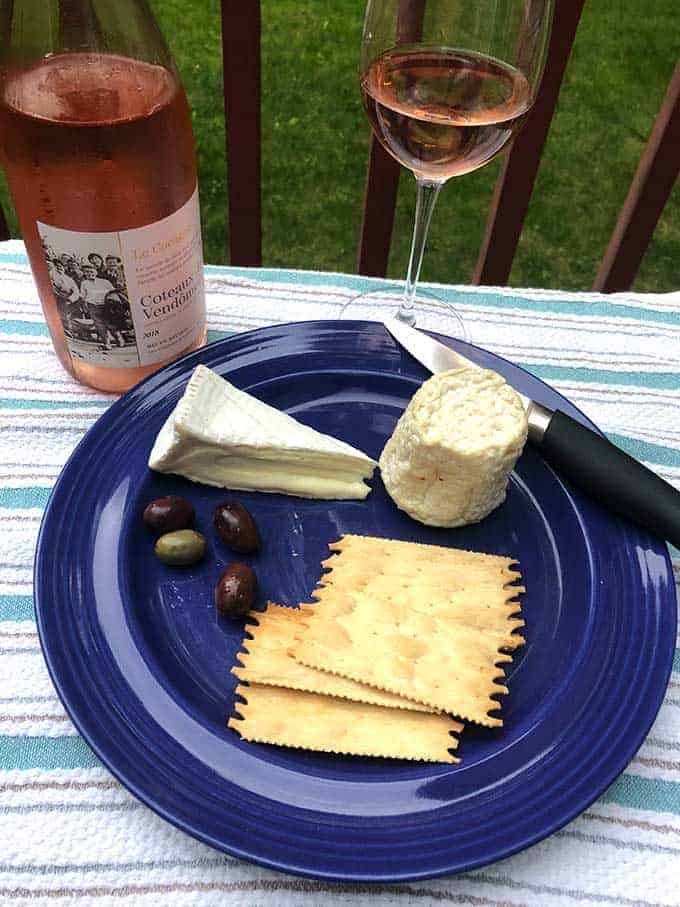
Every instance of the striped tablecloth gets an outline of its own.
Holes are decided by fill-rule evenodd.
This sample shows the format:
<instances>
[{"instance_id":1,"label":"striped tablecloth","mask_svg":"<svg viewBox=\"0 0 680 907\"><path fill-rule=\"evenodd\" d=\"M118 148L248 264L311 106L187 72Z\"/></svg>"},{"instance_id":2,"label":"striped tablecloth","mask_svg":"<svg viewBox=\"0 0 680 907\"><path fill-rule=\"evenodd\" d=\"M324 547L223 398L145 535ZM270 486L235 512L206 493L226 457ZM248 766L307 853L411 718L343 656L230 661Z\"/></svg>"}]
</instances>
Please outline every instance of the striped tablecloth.
<instances>
[{"instance_id":1,"label":"striped tablecloth","mask_svg":"<svg viewBox=\"0 0 680 907\"><path fill-rule=\"evenodd\" d=\"M52 486L70 451L114 399L76 384L60 367L52 350L21 242L0 244L0 902L171 905L461 904L466 905L679 905L680 897L680 658L676 652L675 668L662 710L645 744L622 776L586 813L553 837L510 859L471 873L422 883L376 887L327 885L274 873L224 856L196 842L155 816L116 782L77 735L54 692L40 654L32 601L32 560L39 523ZM440 286L431 289L457 305L475 342L517 362L560 389L600 425L612 439L680 488L680 294L602 296L542 291L472 289ZM381 283L341 274L207 267L210 339L263 324L334 316L348 296Z\"/></svg>"}]
</instances>

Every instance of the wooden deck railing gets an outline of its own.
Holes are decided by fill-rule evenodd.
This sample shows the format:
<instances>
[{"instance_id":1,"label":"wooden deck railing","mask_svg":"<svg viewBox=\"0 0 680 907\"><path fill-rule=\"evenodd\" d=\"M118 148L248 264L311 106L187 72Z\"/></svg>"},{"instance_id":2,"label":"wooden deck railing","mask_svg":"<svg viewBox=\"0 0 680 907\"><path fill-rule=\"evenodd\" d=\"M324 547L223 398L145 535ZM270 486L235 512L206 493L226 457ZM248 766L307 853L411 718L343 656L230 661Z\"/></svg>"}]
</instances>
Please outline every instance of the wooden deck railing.
<instances>
[{"instance_id":1,"label":"wooden deck railing","mask_svg":"<svg viewBox=\"0 0 680 907\"><path fill-rule=\"evenodd\" d=\"M221 4L230 262L239 266L256 266L262 264L260 97L260 0L222 0ZM544 78L538 97L527 122L507 155L495 188L485 234L471 282L479 284L505 284L508 279L585 0L556 0L555 17ZM680 62L672 77L663 105L655 123L594 282L594 289L606 292L630 288L680 169ZM372 137L369 152L363 216L357 260L359 273L376 276L386 275L401 168ZM421 28L425 0L400 0L400 39L416 41ZM4 215L0 208L0 240L10 237Z\"/></svg>"},{"instance_id":2,"label":"wooden deck railing","mask_svg":"<svg viewBox=\"0 0 680 907\"><path fill-rule=\"evenodd\" d=\"M225 126L228 198L230 261L236 266L256 266L261 264L262 231L261 226L260 51L260 0L221 0Z\"/></svg>"},{"instance_id":3,"label":"wooden deck railing","mask_svg":"<svg viewBox=\"0 0 680 907\"><path fill-rule=\"evenodd\" d=\"M508 279L528 208L544 147L552 120L585 0L556 0L554 19L545 70L539 93L523 129L516 138L502 165L493 195L485 233L476 266L472 278L472 283L486 285L505 285Z\"/></svg>"},{"instance_id":4,"label":"wooden deck railing","mask_svg":"<svg viewBox=\"0 0 680 907\"><path fill-rule=\"evenodd\" d=\"M680 170L680 61L671 79L662 107L653 127L595 280L594 289L605 292L625 290L631 286Z\"/></svg>"}]
</instances>

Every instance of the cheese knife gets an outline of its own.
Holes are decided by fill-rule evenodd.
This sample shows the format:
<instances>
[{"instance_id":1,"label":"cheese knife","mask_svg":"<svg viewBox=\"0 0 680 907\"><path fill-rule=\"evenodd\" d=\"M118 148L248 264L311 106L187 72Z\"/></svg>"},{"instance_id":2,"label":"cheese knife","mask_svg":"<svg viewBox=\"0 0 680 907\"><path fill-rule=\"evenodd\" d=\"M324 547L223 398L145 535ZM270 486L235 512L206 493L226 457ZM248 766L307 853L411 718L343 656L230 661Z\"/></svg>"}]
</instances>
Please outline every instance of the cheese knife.
<instances>
[{"instance_id":1,"label":"cheese knife","mask_svg":"<svg viewBox=\"0 0 680 907\"><path fill-rule=\"evenodd\" d=\"M559 410L553 410L520 394L528 419L528 439L560 474L608 509L635 522L642 527L680 547L680 492L608 440ZM426 334L395 319L386 319L384 325L388 332L404 349L433 374L456 368L481 368L477 364Z\"/></svg>"}]
</instances>

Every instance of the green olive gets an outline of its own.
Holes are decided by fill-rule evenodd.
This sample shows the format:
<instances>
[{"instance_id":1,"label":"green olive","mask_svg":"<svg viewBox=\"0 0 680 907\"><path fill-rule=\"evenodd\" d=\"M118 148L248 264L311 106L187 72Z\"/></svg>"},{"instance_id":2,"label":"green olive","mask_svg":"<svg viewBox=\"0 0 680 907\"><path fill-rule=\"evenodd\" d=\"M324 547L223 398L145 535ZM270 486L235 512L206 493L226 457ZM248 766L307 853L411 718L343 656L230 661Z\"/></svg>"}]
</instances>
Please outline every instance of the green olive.
<instances>
[{"instance_id":1,"label":"green olive","mask_svg":"<svg viewBox=\"0 0 680 907\"><path fill-rule=\"evenodd\" d=\"M165 564L173 566L188 566L196 564L202 560L206 552L206 541L203 535L193 530L184 529L164 534L157 541L155 545L155 554Z\"/></svg>"}]
</instances>

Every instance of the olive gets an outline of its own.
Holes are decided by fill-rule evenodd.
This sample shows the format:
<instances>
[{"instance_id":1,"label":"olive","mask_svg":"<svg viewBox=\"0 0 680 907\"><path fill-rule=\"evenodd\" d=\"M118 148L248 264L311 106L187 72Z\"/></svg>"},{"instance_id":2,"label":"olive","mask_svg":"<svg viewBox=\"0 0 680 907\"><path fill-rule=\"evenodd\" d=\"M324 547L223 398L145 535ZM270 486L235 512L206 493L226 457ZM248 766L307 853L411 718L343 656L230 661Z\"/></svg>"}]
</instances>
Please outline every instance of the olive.
<instances>
[{"instance_id":1,"label":"olive","mask_svg":"<svg viewBox=\"0 0 680 907\"><path fill-rule=\"evenodd\" d=\"M162 534L184 529L189 529L194 526L195 518L195 512L192 504L182 497L170 495L153 500L145 508L143 518L145 526L151 531L157 534Z\"/></svg>"},{"instance_id":2,"label":"olive","mask_svg":"<svg viewBox=\"0 0 680 907\"><path fill-rule=\"evenodd\" d=\"M200 562L206 554L206 540L201 534L193 530L186 529L164 534L156 541L154 552L163 563L174 566L189 566Z\"/></svg>"},{"instance_id":3,"label":"olive","mask_svg":"<svg viewBox=\"0 0 680 907\"><path fill-rule=\"evenodd\" d=\"M255 574L251 567L242 563L234 563L224 570L219 579L215 589L215 603L218 611L225 616L233 618L240 618L245 616L252 608L255 601L257 582Z\"/></svg>"},{"instance_id":4,"label":"olive","mask_svg":"<svg viewBox=\"0 0 680 907\"><path fill-rule=\"evenodd\" d=\"M226 502L217 506L214 512L213 524L221 540L226 546L239 553L246 554L254 553L260 550L261 543L259 532L252 516L245 506L237 502Z\"/></svg>"}]
</instances>

